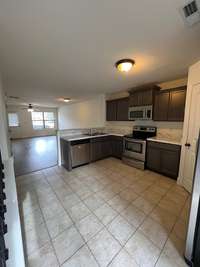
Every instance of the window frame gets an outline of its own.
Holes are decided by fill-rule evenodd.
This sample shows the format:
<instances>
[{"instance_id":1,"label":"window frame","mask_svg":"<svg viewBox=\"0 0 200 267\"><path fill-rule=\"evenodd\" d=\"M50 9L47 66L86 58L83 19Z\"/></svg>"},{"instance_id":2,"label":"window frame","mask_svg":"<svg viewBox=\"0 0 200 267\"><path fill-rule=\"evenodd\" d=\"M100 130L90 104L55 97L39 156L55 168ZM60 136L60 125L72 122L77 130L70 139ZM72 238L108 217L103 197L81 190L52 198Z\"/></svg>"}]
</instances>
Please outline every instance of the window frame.
<instances>
[{"instance_id":1,"label":"window frame","mask_svg":"<svg viewBox=\"0 0 200 267\"><path fill-rule=\"evenodd\" d=\"M54 129L55 131L56 127L56 121L55 112L51 111L32 111L36 113L37 112L42 113L42 119L38 120L31 118L32 120L32 126L34 130L43 130L48 129L52 130ZM35 121L42 121L42 127L40 128L34 128L33 122ZM45 113L52 113L54 118L55 119L47 120L49 119L45 119ZM52 122L54 123L54 127L53 128L47 127L46 126L46 122Z\"/></svg>"},{"instance_id":2,"label":"window frame","mask_svg":"<svg viewBox=\"0 0 200 267\"><path fill-rule=\"evenodd\" d=\"M51 111L45 111L43 112L44 124L44 128L47 129L55 129L56 128L55 125L56 127L56 122L55 113ZM53 115L53 119L45 119L45 113L52 113ZM46 126L46 122L53 122L54 123L54 127L53 128L47 127Z\"/></svg>"},{"instance_id":3,"label":"window frame","mask_svg":"<svg viewBox=\"0 0 200 267\"><path fill-rule=\"evenodd\" d=\"M13 112L15 111L11 112L13 111L10 112L9 111L7 116L8 120L8 126L9 128L13 128L20 127L19 118L18 112ZM15 114L17 115L17 119L18 125L10 125L9 116L9 114Z\"/></svg>"},{"instance_id":4,"label":"window frame","mask_svg":"<svg viewBox=\"0 0 200 267\"><path fill-rule=\"evenodd\" d=\"M31 112L31 114L32 126L34 130L44 130L44 116L42 111L35 111ZM33 113L41 113L42 115L42 119L33 119ZM35 128L34 125L34 121L38 121L42 122L42 127L40 128Z\"/></svg>"}]
</instances>

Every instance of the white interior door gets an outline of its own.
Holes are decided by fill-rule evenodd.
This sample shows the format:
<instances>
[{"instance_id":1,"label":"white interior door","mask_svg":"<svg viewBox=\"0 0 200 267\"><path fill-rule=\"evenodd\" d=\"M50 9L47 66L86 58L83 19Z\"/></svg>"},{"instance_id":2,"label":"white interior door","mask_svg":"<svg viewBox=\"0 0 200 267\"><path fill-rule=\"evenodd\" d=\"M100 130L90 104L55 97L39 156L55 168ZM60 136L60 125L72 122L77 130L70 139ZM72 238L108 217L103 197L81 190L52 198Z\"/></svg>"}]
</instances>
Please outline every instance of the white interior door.
<instances>
[{"instance_id":1,"label":"white interior door","mask_svg":"<svg viewBox=\"0 0 200 267\"><path fill-rule=\"evenodd\" d=\"M200 83L195 85L192 88L190 107L189 114L189 121L187 134L187 138L185 146L185 150L184 167L183 176L184 174L183 184L187 190L191 191L192 187L194 170L195 164L196 155L197 147L197 143L199 135L200 127Z\"/></svg>"}]
</instances>

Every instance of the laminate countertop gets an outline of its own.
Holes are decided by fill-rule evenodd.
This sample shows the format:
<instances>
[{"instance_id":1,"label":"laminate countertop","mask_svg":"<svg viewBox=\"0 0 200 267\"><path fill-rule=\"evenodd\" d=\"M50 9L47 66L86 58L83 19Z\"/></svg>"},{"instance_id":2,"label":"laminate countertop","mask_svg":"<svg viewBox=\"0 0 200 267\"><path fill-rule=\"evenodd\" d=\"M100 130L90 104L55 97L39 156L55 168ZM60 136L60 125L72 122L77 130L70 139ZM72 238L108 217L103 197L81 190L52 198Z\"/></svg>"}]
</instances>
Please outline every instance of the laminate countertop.
<instances>
[{"instance_id":1,"label":"laminate countertop","mask_svg":"<svg viewBox=\"0 0 200 267\"><path fill-rule=\"evenodd\" d=\"M159 142L164 143L178 145L182 146L181 145L181 141L174 140L169 138L155 137L151 137L153 138L148 138L147 141Z\"/></svg>"},{"instance_id":2,"label":"laminate countertop","mask_svg":"<svg viewBox=\"0 0 200 267\"><path fill-rule=\"evenodd\" d=\"M83 135L79 135L63 136L59 137L67 141L74 141L87 139L91 139L100 137L111 136L117 136L121 137L125 136L123 134L111 133L104 133L106 134L92 135L86 135L88 134Z\"/></svg>"}]
</instances>

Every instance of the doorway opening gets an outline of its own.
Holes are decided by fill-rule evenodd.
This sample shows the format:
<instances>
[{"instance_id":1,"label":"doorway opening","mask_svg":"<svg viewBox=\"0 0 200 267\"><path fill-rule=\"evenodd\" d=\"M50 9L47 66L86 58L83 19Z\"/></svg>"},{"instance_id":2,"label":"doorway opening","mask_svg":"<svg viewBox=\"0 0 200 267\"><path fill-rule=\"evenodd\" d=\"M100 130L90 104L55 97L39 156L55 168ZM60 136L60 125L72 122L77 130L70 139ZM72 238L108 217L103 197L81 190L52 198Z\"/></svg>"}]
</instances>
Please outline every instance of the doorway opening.
<instances>
[{"instance_id":1,"label":"doorway opening","mask_svg":"<svg viewBox=\"0 0 200 267\"><path fill-rule=\"evenodd\" d=\"M36 137L20 139L16 139L11 141L13 155L14 157L14 163L15 175L18 176L37 171L57 165L58 161L57 140L57 136L43 136L41 137Z\"/></svg>"}]
</instances>

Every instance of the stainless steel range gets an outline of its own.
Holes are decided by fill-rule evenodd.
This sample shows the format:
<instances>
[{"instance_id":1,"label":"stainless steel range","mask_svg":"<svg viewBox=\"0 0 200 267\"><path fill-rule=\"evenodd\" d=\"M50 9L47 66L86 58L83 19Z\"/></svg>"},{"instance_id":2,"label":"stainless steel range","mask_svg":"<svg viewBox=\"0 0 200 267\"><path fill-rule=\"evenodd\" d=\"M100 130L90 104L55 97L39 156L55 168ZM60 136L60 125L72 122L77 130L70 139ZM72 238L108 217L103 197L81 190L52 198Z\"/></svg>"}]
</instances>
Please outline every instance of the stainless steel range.
<instances>
[{"instance_id":1,"label":"stainless steel range","mask_svg":"<svg viewBox=\"0 0 200 267\"><path fill-rule=\"evenodd\" d=\"M123 155L122 160L126 163L137 168L143 169L145 168L146 152L146 140L147 138L156 136L157 127L145 126L133 126L133 131L131 135L126 135L124 138L124 144Z\"/></svg>"}]
</instances>

